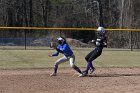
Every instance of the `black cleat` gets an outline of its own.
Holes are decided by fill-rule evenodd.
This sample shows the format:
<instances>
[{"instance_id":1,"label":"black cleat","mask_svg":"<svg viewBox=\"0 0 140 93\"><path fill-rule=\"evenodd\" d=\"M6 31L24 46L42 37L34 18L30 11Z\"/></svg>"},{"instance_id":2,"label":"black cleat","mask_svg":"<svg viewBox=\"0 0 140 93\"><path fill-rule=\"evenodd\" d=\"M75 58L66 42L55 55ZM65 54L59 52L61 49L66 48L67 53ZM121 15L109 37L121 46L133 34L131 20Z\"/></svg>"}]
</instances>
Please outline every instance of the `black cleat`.
<instances>
[{"instance_id":1,"label":"black cleat","mask_svg":"<svg viewBox=\"0 0 140 93\"><path fill-rule=\"evenodd\" d=\"M88 72L87 74L84 70L83 73L78 76L79 77L84 77L88 75Z\"/></svg>"},{"instance_id":2,"label":"black cleat","mask_svg":"<svg viewBox=\"0 0 140 93\"><path fill-rule=\"evenodd\" d=\"M97 69L94 68L90 68L90 74L91 74Z\"/></svg>"}]
</instances>

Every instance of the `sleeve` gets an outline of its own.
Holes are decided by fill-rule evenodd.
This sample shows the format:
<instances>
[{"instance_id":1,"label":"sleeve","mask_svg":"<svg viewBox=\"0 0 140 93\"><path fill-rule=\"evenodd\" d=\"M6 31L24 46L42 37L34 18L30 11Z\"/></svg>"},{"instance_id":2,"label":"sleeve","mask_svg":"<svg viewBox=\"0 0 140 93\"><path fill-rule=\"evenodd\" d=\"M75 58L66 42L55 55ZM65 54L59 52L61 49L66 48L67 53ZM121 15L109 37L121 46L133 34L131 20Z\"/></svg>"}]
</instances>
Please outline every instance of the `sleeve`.
<instances>
[{"instance_id":1,"label":"sleeve","mask_svg":"<svg viewBox=\"0 0 140 93\"><path fill-rule=\"evenodd\" d=\"M56 48L57 52L63 53L63 49L59 47Z\"/></svg>"},{"instance_id":2,"label":"sleeve","mask_svg":"<svg viewBox=\"0 0 140 93\"><path fill-rule=\"evenodd\" d=\"M59 46L57 46L56 49L57 52L53 53L52 56L58 56L61 51L59 50Z\"/></svg>"},{"instance_id":3,"label":"sleeve","mask_svg":"<svg viewBox=\"0 0 140 93\"><path fill-rule=\"evenodd\" d=\"M68 45L66 44L64 45L62 46L64 47L59 48L59 51L62 52L65 50L66 50L66 49Z\"/></svg>"},{"instance_id":4,"label":"sleeve","mask_svg":"<svg viewBox=\"0 0 140 93\"><path fill-rule=\"evenodd\" d=\"M103 47L107 47L107 38L105 36L101 38L103 42L101 43L103 43Z\"/></svg>"}]
</instances>

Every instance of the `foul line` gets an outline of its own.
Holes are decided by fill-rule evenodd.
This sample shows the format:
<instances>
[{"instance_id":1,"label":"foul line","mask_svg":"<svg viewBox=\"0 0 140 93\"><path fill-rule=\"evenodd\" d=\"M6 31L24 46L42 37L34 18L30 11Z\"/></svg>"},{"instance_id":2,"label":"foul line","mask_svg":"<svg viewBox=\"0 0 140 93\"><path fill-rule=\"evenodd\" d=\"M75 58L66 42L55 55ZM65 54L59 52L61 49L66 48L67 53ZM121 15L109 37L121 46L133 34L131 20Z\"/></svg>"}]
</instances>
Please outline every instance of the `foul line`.
<instances>
[{"instance_id":1,"label":"foul line","mask_svg":"<svg viewBox=\"0 0 140 93\"><path fill-rule=\"evenodd\" d=\"M37 27L0 27L0 29L7 29L12 30L13 29L26 30L97 30L97 28L51 28ZM109 29L111 28L107 28L104 30L111 31L135 31L139 32L140 30L140 29L114 29L116 28L112 29L114 28Z\"/></svg>"}]
</instances>

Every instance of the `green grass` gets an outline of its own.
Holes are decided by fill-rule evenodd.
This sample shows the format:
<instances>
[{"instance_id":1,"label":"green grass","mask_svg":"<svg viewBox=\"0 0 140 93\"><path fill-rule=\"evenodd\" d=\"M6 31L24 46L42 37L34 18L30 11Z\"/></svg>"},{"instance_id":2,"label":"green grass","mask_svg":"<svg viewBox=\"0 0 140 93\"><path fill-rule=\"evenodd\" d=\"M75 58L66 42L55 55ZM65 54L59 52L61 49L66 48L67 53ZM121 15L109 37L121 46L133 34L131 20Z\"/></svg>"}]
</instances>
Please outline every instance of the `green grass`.
<instances>
[{"instance_id":1,"label":"green grass","mask_svg":"<svg viewBox=\"0 0 140 93\"><path fill-rule=\"evenodd\" d=\"M5 69L28 68L46 68L53 67L54 64L56 60L63 56L61 53L58 57L48 57L48 53L52 53L56 51L54 50L0 50L0 69ZM140 52L134 51L110 51L104 50L106 51L103 51L102 55L93 62L94 66L99 67L140 67ZM76 58L76 65L81 67L85 67L86 65L86 60L85 62L84 57L92 50L90 49L81 49L79 50L74 50L74 51ZM65 63L60 65L60 67L70 67L68 62Z\"/></svg>"}]
</instances>

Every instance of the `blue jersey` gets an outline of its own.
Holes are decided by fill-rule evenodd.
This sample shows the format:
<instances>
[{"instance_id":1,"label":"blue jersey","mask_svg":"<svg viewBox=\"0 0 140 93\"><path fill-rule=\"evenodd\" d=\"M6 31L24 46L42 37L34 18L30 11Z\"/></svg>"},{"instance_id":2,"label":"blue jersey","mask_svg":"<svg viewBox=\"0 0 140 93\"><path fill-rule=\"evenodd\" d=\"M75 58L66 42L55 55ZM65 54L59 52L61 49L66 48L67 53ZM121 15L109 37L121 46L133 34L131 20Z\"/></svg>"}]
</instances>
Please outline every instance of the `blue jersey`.
<instances>
[{"instance_id":1,"label":"blue jersey","mask_svg":"<svg viewBox=\"0 0 140 93\"><path fill-rule=\"evenodd\" d=\"M58 56L60 52L61 53L63 54L67 57L74 55L73 54L73 53L68 44L66 43L64 44L56 46L58 47L55 49L58 51L51 56Z\"/></svg>"}]
</instances>

